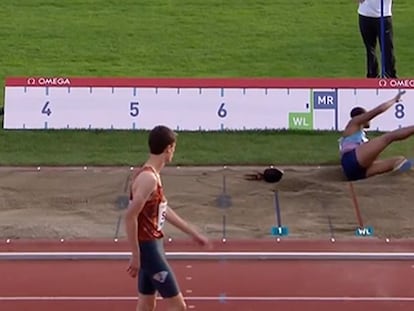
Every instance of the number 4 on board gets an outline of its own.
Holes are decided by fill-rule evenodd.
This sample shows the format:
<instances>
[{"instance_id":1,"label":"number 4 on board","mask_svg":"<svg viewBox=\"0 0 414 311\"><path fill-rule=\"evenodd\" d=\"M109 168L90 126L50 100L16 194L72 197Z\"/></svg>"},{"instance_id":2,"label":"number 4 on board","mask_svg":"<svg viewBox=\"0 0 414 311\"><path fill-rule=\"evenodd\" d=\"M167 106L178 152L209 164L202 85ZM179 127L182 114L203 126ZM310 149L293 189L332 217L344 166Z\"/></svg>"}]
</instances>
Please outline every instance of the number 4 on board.
<instances>
[{"instance_id":1,"label":"number 4 on board","mask_svg":"<svg viewBox=\"0 0 414 311\"><path fill-rule=\"evenodd\" d=\"M48 100L43 107L41 112L43 113L41 114L45 114L49 116L50 116L51 112L52 113L50 108L49 107L50 102Z\"/></svg>"}]
</instances>

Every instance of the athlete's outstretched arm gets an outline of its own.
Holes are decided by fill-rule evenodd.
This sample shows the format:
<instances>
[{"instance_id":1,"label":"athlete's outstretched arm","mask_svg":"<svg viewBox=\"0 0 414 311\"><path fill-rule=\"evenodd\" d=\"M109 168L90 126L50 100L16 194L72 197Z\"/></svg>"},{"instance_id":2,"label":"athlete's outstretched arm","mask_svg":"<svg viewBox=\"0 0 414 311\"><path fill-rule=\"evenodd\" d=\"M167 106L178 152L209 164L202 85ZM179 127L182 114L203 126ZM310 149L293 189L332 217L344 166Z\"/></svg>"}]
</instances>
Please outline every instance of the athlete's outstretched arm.
<instances>
[{"instance_id":1,"label":"athlete's outstretched arm","mask_svg":"<svg viewBox=\"0 0 414 311\"><path fill-rule=\"evenodd\" d=\"M396 103L400 101L401 100L401 96L406 92L404 91L405 92L400 92L393 98L379 105L373 109L366 112L360 115L354 117L350 122L354 125L360 126L368 122L380 114L385 112L386 111Z\"/></svg>"},{"instance_id":2,"label":"athlete's outstretched arm","mask_svg":"<svg viewBox=\"0 0 414 311\"><path fill-rule=\"evenodd\" d=\"M168 206L166 216L166 220L178 229L194 238L199 244L204 245L208 243L208 240L193 227L193 226L188 223L177 214L174 210L169 207Z\"/></svg>"}]
</instances>

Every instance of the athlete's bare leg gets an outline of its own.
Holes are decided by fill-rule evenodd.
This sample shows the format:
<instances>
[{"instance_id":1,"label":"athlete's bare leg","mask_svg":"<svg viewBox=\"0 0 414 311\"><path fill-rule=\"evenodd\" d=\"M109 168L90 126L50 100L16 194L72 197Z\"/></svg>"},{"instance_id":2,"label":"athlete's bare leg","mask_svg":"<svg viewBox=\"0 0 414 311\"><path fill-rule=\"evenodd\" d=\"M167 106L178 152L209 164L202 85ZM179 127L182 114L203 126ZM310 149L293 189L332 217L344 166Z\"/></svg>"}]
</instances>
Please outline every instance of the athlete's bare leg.
<instances>
[{"instance_id":1,"label":"athlete's bare leg","mask_svg":"<svg viewBox=\"0 0 414 311\"><path fill-rule=\"evenodd\" d=\"M381 160L376 160L367 170L367 177L370 177L376 175L385 173L390 172L399 168L399 166L403 164L403 162L407 160L405 157L401 156L395 156L397 157L392 157L387 159Z\"/></svg>"},{"instance_id":2,"label":"athlete's bare leg","mask_svg":"<svg viewBox=\"0 0 414 311\"><path fill-rule=\"evenodd\" d=\"M183 311L187 310L187 307L183 296L180 292L178 295L170 298L164 299L168 304L168 311Z\"/></svg>"},{"instance_id":3,"label":"athlete's bare leg","mask_svg":"<svg viewBox=\"0 0 414 311\"><path fill-rule=\"evenodd\" d=\"M138 305L137 303L136 311L154 311L156 306L156 296L154 295L145 295L140 293L139 296Z\"/></svg>"},{"instance_id":4,"label":"athlete's bare leg","mask_svg":"<svg viewBox=\"0 0 414 311\"><path fill-rule=\"evenodd\" d=\"M387 163L387 165L383 164L378 165L374 165L374 162L377 161L378 156L393 142L402 140L406 139L414 134L414 126L409 126L392 131L375 138L370 141L363 144L357 147L356 152L356 156L358 161L360 165L366 168L370 171L376 172L386 170L387 172L391 166L391 168L397 165L401 161L401 157L397 158L391 158Z\"/></svg>"}]
</instances>

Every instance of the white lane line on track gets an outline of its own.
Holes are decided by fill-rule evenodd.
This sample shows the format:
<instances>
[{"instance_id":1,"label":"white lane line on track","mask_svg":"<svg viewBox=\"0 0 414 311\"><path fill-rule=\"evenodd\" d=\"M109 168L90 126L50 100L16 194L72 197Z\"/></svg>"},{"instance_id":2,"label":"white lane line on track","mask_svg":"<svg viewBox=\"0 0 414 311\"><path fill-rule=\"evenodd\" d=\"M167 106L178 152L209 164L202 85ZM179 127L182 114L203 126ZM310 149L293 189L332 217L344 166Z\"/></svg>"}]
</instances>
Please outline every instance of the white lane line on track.
<instances>
[{"instance_id":1,"label":"white lane line on track","mask_svg":"<svg viewBox=\"0 0 414 311\"><path fill-rule=\"evenodd\" d=\"M335 297L325 297L323 296L319 297L315 296L303 297L298 296L284 297L258 296L226 296L224 300L229 301L306 301L329 301L340 302L359 301L382 302L414 302L414 297ZM0 297L0 301L13 301L17 302L26 301L130 301L130 300L134 301L138 299L137 297L129 296L5 296ZM189 296L184 299L191 301L220 301L220 296ZM158 299L163 300L159 296Z\"/></svg>"}]
</instances>

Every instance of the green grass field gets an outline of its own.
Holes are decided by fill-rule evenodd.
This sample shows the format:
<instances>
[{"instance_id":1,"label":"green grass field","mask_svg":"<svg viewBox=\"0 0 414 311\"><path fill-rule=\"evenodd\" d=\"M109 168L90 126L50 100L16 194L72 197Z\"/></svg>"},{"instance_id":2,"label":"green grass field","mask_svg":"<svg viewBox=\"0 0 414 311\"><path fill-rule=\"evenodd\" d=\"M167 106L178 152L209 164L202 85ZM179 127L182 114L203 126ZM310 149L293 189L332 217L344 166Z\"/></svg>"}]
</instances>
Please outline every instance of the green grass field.
<instances>
[{"instance_id":1,"label":"green grass field","mask_svg":"<svg viewBox=\"0 0 414 311\"><path fill-rule=\"evenodd\" d=\"M218 0L202 1L154 0L150 1L130 0L81 0L8 0L0 5L0 39L3 44L0 50L0 79L10 76L44 75L53 76L210 77L365 77L365 53L358 30L355 0L294 1L290 0ZM181 133L176 162L182 164L266 164L270 163L313 164L337 163L337 133L250 132L246 133ZM142 161L146 155L145 133L110 131L106 132L40 131L0 131L0 165L45 164L132 164ZM414 75L414 64L411 60L412 36L414 8L408 0L399 0L394 7L394 31L399 77L410 77ZM409 152L409 144L399 144L390 149L389 154ZM2 99L4 87L2 83L0 93Z\"/></svg>"},{"instance_id":2,"label":"green grass field","mask_svg":"<svg viewBox=\"0 0 414 311\"><path fill-rule=\"evenodd\" d=\"M315 165L338 164L337 144L338 134L330 132L277 131L253 132L194 132L180 133L174 163L176 165ZM10 132L0 131L0 157L2 165L135 165L145 160L147 156L147 132L109 131L40 131ZM397 143L391 146L383 155L387 156L400 154L413 158L414 152L410 146L414 146L414 138L402 143ZM372 133L373 137L379 133Z\"/></svg>"}]
</instances>

